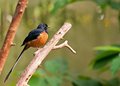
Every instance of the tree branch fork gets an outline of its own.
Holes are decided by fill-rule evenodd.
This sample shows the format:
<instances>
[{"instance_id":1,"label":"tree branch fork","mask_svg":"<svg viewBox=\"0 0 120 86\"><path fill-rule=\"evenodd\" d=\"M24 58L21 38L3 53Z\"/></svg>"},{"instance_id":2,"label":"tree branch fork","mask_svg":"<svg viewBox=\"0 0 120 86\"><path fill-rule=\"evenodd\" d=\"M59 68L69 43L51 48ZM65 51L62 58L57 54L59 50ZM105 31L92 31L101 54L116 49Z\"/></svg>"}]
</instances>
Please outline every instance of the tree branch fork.
<instances>
[{"instance_id":1,"label":"tree branch fork","mask_svg":"<svg viewBox=\"0 0 120 86\"><path fill-rule=\"evenodd\" d=\"M27 84L29 80L34 73L45 58L49 53L52 49L53 50L61 48L66 47L72 51L74 53L76 53L76 51L69 45L67 40L59 45L55 45L60 41L58 40L61 40L65 34L69 31L72 26L70 23L65 23L59 30L52 38L43 48L41 48L35 52L35 55L33 59L21 75L21 76L17 83L17 86L28 86L28 84Z\"/></svg>"},{"instance_id":2,"label":"tree branch fork","mask_svg":"<svg viewBox=\"0 0 120 86\"><path fill-rule=\"evenodd\" d=\"M67 47L70 51L71 49L71 53L72 51L75 55L76 53L76 51L68 44L68 40L66 40L66 41L58 45L56 45L52 48L54 49L58 49L60 48Z\"/></svg>"}]
</instances>

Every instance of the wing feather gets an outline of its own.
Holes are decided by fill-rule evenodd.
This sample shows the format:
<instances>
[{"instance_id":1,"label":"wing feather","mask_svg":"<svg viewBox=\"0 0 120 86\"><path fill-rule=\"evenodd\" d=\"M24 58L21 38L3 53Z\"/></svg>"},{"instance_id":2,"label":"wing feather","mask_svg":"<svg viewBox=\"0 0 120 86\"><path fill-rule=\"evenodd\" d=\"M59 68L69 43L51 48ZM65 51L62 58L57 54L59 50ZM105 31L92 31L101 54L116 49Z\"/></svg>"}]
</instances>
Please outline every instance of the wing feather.
<instances>
[{"instance_id":1,"label":"wing feather","mask_svg":"<svg viewBox=\"0 0 120 86\"><path fill-rule=\"evenodd\" d=\"M28 35L23 42L23 44L21 46L25 45L26 43L35 39L39 36L42 31L38 29L34 29L36 30L32 30Z\"/></svg>"}]
</instances>

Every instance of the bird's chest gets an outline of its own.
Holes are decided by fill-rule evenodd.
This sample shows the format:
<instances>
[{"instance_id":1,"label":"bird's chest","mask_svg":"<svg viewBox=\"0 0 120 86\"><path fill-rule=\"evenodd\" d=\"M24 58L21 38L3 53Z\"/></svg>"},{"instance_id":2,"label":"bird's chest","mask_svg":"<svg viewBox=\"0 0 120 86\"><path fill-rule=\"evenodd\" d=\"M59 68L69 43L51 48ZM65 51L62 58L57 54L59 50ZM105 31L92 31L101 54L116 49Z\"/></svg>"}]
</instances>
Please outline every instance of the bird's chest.
<instances>
[{"instance_id":1,"label":"bird's chest","mask_svg":"<svg viewBox=\"0 0 120 86\"><path fill-rule=\"evenodd\" d=\"M45 32L43 32L37 37L38 38L33 40L29 42L28 41L28 45L32 47L39 47L43 46L46 42L48 38L48 34Z\"/></svg>"}]
</instances>

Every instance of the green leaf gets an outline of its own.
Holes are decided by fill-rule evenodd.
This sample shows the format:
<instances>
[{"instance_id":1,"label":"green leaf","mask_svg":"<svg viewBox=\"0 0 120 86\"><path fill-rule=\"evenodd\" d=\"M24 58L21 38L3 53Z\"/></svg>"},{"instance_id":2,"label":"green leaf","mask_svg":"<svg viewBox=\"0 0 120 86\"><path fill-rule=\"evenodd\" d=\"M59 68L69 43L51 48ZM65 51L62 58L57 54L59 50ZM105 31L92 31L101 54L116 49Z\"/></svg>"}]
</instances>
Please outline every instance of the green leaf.
<instances>
[{"instance_id":1,"label":"green leaf","mask_svg":"<svg viewBox=\"0 0 120 86\"><path fill-rule=\"evenodd\" d=\"M53 14L59 9L73 2L78 1L76 0L55 0L53 7L51 10L51 14L52 12Z\"/></svg>"},{"instance_id":2,"label":"green leaf","mask_svg":"<svg viewBox=\"0 0 120 86\"><path fill-rule=\"evenodd\" d=\"M113 9L120 10L120 2L111 1L110 4L110 5Z\"/></svg>"},{"instance_id":3,"label":"green leaf","mask_svg":"<svg viewBox=\"0 0 120 86\"><path fill-rule=\"evenodd\" d=\"M117 56L112 62L111 66L111 70L114 75L120 68L120 56Z\"/></svg>"},{"instance_id":4,"label":"green leaf","mask_svg":"<svg viewBox=\"0 0 120 86\"><path fill-rule=\"evenodd\" d=\"M102 9L106 8L107 4L108 6L109 1L110 0L94 0Z\"/></svg>"},{"instance_id":5,"label":"green leaf","mask_svg":"<svg viewBox=\"0 0 120 86\"><path fill-rule=\"evenodd\" d=\"M34 74L34 76L41 76L46 75L46 74L45 70L41 69L40 69L36 70L36 72Z\"/></svg>"},{"instance_id":6,"label":"green leaf","mask_svg":"<svg viewBox=\"0 0 120 86\"><path fill-rule=\"evenodd\" d=\"M42 69L38 69L34 74L29 81L30 86L48 86L45 80L46 72Z\"/></svg>"},{"instance_id":7,"label":"green leaf","mask_svg":"<svg viewBox=\"0 0 120 86\"><path fill-rule=\"evenodd\" d=\"M63 81L62 77L54 76L47 76L43 77L33 76L32 77L29 82L29 85L32 86L62 86L60 85L64 82Z\"/></svg>"},{"instance_id":8,"label":"green leaf","mask_svg":"<svg viewBox=\"0 0 120 86\"><path fill-rule=\"evenodd\" d=\"M91 62L92 66L94 69L105 68L108 63L111 62L112 59L116 58L116 56L118 56L120 52L120 45L112 45L110 46L104 46L96 47L95 50L97 51L96 56L96 58Z\"/></svg>"},{"instance_id":9,"label":"green leaf","mask_svg":"<svg viewBox=\"0 0 120 86\"><path fill-rule=\"evenodd\" d=\"M31 79L29 81L29 85L32 86L48 86L48 84L46 82L45 78L41 78L37 76L35 76L33 75Z\"/></svg>"},{"instance_id":10,"label":"green leaf","mask_svg":"<svg viewBox=\"0 0 120 86\"><path fill-rule=\"evenodd\" d=\"M120 84L120 79L118 78L114 78L112 79L108 81L107 80L107 85L105 86L119 86Z\"/></svg>"},{"instance_id":11,"label":"green leaf","mask_svg":"<svg viewBox=\"0 0 120 86\"><path fill-rule=\"evenodd\" d=\"M104 51L102 50L107 51L113 51L120 52L120 46L116 45L112 46L106 46L96 47L95 50L101 50Z\"/></svg>"},{"instance_id":12,"label":"green leaf","mask_svg":"<svg viewBox=\"0 0 120 86\"><path fill-rule=\"evenodd\" d=\"M88 77L81 76L79 77L77 78L79 79L74 79L73 84L72 82L73 86L104 86L98 81Z\"/></svg>"},{"instance_id":13,"label":"green leaf","mask_svg":"<svg viewBox=\"0 0 120 86\"><path fill-rule=\"evenodd\" d=\"M120 2L119 1L111 0L93 0L102 8L100 9L104 9L108 6L109 6L114 9L119 10L120 10Z\"/></svg>"},{"instance_id":14,"label":"green leaf","mask_svg":"<svg viewBox=\"0 0 120 86\"><path fill-rule=\"evenodd\" d=\"M61 74L65 74L67 72L68 68L68 64L66 60L61 58L56 58L58 59L54 59L52 60L46 61L44 65L46 70L51 73L55 74L59 74L57 73Z\"/></svg>"},{"instance_id":15,"label":"green leaf","mask_svg":"<svg viewBox=\"0 0 120 86\"><path fill-rule=\"evenodd\" d=\"M30 86L60 86L62 84L63 80L63 78L59 76L59 77L56 75L51 76L46 73L42 70L37 70L30 80L29 82Z\"/></svg>"},{"instance_id":16,"label":"green leaf","mask_svg":"<svg viewBox=\"0 0 120 86\"><path fill-rule=\"evenodd\" d=\"M105 67L110 61L111 63L111 60L117 56L118 56L119 52L105 51L101 51L101 52L97 54L95 59L92 61L92 65L94 69L97 69Z\"/></svg>"},{"instance_id":17,"label":"green leaf","mask_svg":"<svg viewBox=\"0 0 120 86\"><path fill-rule=\"evenodd\" d=\"M46 77L46 80L48 84L48 86L61 86L62 82L62 78L60 77L54 76L50 76L52 77Z\"/></svg>"}]
</instances>

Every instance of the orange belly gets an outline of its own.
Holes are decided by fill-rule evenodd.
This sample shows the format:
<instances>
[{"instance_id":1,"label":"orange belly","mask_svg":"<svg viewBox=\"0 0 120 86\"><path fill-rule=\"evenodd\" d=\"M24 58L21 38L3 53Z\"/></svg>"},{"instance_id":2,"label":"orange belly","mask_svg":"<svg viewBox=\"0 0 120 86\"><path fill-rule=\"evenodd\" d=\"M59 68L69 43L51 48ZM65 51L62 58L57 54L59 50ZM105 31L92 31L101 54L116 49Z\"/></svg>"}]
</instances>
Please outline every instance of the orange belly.
<instances>
[{"instance_id":1,"label":"orange belly","mask_svg":"<svg viewBox=\"0 0 120 86\"><path fill-rule=\"evenodd\" d=\"M43 46L46 42L48 38L48 34L45 32L43 32L37 37L38 38L27 43L30 47L39 47Z\"/></svg>"}]
</instances>

